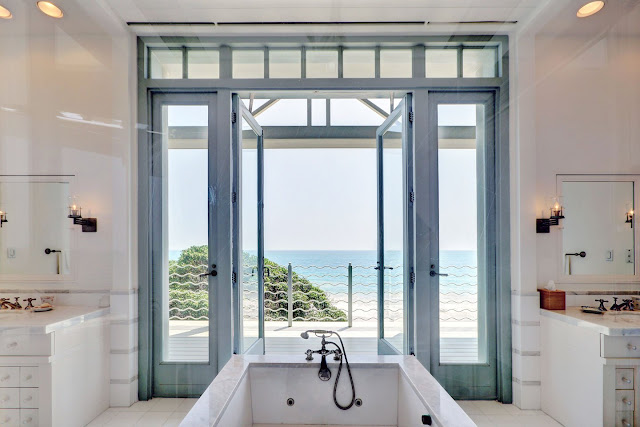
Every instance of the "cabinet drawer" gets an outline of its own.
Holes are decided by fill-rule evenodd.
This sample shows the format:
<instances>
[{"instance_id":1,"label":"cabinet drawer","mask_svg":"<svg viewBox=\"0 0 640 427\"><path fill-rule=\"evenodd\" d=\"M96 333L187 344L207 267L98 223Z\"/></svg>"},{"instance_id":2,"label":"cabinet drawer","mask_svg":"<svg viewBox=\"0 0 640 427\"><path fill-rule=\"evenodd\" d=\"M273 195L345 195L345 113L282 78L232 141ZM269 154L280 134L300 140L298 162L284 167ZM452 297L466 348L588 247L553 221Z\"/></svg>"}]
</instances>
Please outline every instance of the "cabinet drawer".
<instances>
[{"instance_id":1,"label":"cabinet drawer","mask_svg":"<svg viewBox=\"0 0 640 427\"><path fill-rule=\"evenodd\" d=\"M20 378L19 383L20 387L38 387L39 385L38 371L38 367L20 367Z\"/></svg>"},{"instance_id":2,"label":"cabinet drawer","mask_svg":"<svg viewBox=\"0 0 640 427\"><path fill-rule=\"evenodd\" d=\"M616 368L616 389L634 389L634 368Z\"/></svg>"},{"instance_id":3,"label":"cabinet drawer","mask_svg":"<svg viewBox=\"0 0 640 427\"><path fill-rule=\"evenodd\" d=\"M39 397L37 388L20 388L20 394L19 392L20 399L19 404L20 402L20 408L38 408L39 404L38 397Z\"/></svg>"},{"instance_id":4,"label":"cabinet drawer","mask_svg":"<svg viewBox=\"0 0 640 427\"><path fill-rule=\"evenodd\" d=\"M616 411L634 411L634 390L616 390L615 395L615 403Z\"/></svg>"},{"instance_id":5,"label":"cabinet drawer","mask_svg":"<svg viewBox=\"0 0 640 427\"><path fill-rule=\"evenodd\" d=\"M34 427L38 426L38 409L20 409L19 413L20 419L20 426Z\"/></svg>"},{"instance_id":6,"label":"cabinet drawer","mask_svg":"<svg viewBox=\"0 0 640 427\"><path fill-rule=\"evenodd\" d=\"M27 335L0 335L0 356L9 355L39 356L40 355L47 356L52 355L52 347L50 334L31 334Z\"/></svg>"},{"instance_id":7,"label":"cabinet drawer","mask_svg":"<svg viewBox=\"0 0 640 427\"><path fill-rule=\"evenodd\" d=\"M607 358L607 357L616 358L640 358L640 337L635 336L631 337L625 337L601 335L601 356Z\"/></svg>"},{"instance_id":8,"label":"cabinet drawer","mask_svg":"<svg viewBox=\"0 0 640 427\"><path fill-rule=\"evenodd\" d=\"M0 408L19 408L19 388L0 388Z\"/></svg>"},{"instance_id":9,"label":"cabinet drawer","mask_svg":"<svg viewBox=\"0 0 640 427\"><path fill-rule=\"evenodd\" d=\"M12 427L16 426L16 427L20 425L20 409L0 409L0 426L5 427Z\"/></svg>"},{"instance_id":10,"label":"cabinet drawer","mask_svg":"<svg viewBox=\"0 0 640 427\"><path fill-rule=\"evenodd\" d=\"M0 367L0 387L18 387L20 382L19 375L19 367Z\"/></svg>"},{"instance_id":11,"label":"cabinet drawer","mask_svg":"<svg viewBox=\"0 0 640 427\"><path fill-rule=\"evenodd\" d=\"M618 427L633 427L634 425L634 412L626 411L624 412L616 412L616 417L615 426Z\"/></svg>"}]
</instances>

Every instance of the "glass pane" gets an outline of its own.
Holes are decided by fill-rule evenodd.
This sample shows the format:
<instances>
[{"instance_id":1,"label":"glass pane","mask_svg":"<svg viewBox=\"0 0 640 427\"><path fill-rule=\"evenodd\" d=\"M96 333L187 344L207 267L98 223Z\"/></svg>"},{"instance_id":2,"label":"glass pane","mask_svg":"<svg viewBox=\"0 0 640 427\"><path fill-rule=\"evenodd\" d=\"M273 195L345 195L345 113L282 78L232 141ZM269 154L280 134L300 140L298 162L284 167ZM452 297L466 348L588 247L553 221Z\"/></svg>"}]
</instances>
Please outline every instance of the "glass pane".
<instances>
[{"instance_id":1,"label":"glass pane","mask_svg":"<svg viewBox=\"0 0 640 427\"><path fill-rule=\"evenodd\" d=\"M241 184L242 204L241 216L242 230L243 270L241 287L242 297L242 347L241 352L245 352L259 337L258 296L258 279L259 275L257 258L258 250L258 183L257 172L258 168L257 149L257 137L252 130L243 131L242 148L242 180ZM242 118L243 129L250 129L244 118Z\"/></svg>"},{"instance_id":2,"label":"glass pane","mask_svg":"<svg viewBox=\"0 0 640 427\"><path fill-rule=\"evenodd\" d=\"M477 149L483 145L477 124L484 123L484 107L480 105L438 105L439 142L439 258L440 272L449 276L441 276L439 281L440 363L480 363L484 361L485 342L479 339L485 329L481 308L485 300L483 294L486 287L480 257L484 256L482 236L486 233L478 218L484 218L484 199L480 190L483 186L482 177L484 173L482 165L476 160L483 157Z\"/></svg>"},{"instance_id":3,"label":"glass pane","mask_svg":"<svg viewBox=\"0 0 640 427\"><path fill-rule=\"evenodd\" d=\"M264 50L234 50L232 53L232 74L233 78L264 78Z\"/></svg>"},{"instance_id":4,"label":"glass pane","mask_svg":"<svg viewBox=\"0 0 640 427\"><path fill-rule=\"evenodd\" d=\"M312 106L311 104L312 111L311 116L312 126L326 126L326 107L327 99L312 99Z\"/></svg>"},{"instance_id":5,"label":"glass pane","mask_svg":"<svg viewBox=\"0 0 640 427\"><path fill-rule=\"evenodd\" d=\"M163 359L167 361L180 361L201 362L209 360L209 281L199 275L208 271L208 107L203 105L178 106L166 104L163 108L163 121L167 158L166 180L167 186L165 228L166 232L165 249L165 292L163 297L165 314L164 335L167 339Z\"/></svg>"},{"instance_id":6,"label":"glass pane","mask_svg":"<svg viewBox=\"0 0 640 427\"><path fill-rule=\"evenodd\" d=\"M426 77L431 78L456 78L458 75L458 60L457 62L458 52L456 49L426 49L425 53L426 69Z\"/></svg>"},{"instance_id":7,"label":"glass pane","mask_svg":"<svg viewBox=\"0 0 640 427\"><path fill-rule=\"evenodd\" d=\"M491 77L496 77L497 49L490 48L488 49L463 49L463 77L468 78Z\"/></svg>"},{"instance_id":8,"label":"glass pane","mask_svg":"<svg viewBox=\"0 0 640 427\"><path fill-rule=\"evenodd\" d=\"M255 118L261 126L307 126L307 99L281 99L267 109Z\"/></svg>"},{"instance_id":9,"label":"glass pane","mask_svg":"<svg viewBox=\"0 0 640 427\"><path fill-rule=\"evenodd\" d=\"M219 78L219 51L215 50L188 50L188 78L194 79L207 78Z\"/></svg>"},{"instance_id":10,"label":"glass pane","mask_svg":"<svg viewBox=\"0 0 640 427\"><path fill-rule=\"evenodd\" d=\"M297 50L269 50L269 78L301 78L301 51Z\"/></svg>"},{"instance_id":11,"label":"glass pane","mask_svg":"<svg viewBox=\"0 0 640 427\"><path fill-rule=\"evenodd\" d=\"M404 299L403 270L403 203L402 122L402 115L383 136L383 171L382 175L383 203L384 256L383 287L384 308L383 319L383 337L399 351L403 353L404 329L404 316L403 303Z\"/></svg>"},{"instance_id":12,"label":"glass pane","mask_svg":"<svg viewBox=\"0 0 640 427\"><path fill-rule=\"evenodd\" d=\"M338 50L306 50L306 78L338 78Z\"/></svg>"},{"instance_id":13,"label":"glass pane","mask_svg":"<svg viewBox=\"0 0 640 427\"><path fill-rule=\"evenodd\" d=\"M380 77L385 78L412 78L412 49L382 49L380 53Z\"/></svg>"},{"instance_id":14,"label":"glass pane","mask_svg":"<svg viewBox=\"0 0 640 427\"><path fill-rule=\"evenodd\" d=\"M330 122L332 126L379 126L384 122L385 118L357 99L331 99L331 103Z\"/></svg>"},{"instance_id":15,"label":"glass pane","mask_svg":"<svg viewBox=\"0 0 640 427\"><path fill-rule=\"evenodd\" d=\"M346 49L343 52L343 78L375 78L375 50L370 50Z\"/></svg>"},{"instance_id":16,"label":"glass pane","mask_svg":"<svg viewBox=\"0 0 640 427\"><path fill-rule=\"evenodd\" d=\"M182 62L182 50L150 49L149 48L150 62L150 77L153 79L180 79L183 77Z\"/></svg>"}]
</instances>

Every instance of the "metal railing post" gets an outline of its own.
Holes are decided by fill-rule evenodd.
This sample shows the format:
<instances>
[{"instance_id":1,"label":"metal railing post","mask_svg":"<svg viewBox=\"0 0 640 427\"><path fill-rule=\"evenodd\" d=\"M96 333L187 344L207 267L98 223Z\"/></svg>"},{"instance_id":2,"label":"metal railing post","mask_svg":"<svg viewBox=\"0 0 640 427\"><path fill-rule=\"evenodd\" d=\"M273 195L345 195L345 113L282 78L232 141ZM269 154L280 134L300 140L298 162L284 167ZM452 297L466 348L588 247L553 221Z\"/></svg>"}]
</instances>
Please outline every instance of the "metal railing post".
<instances>
[{"instance_id":1,"label":"metal railing post","mask_svg":"<svg viewBox=\"0 0 640 427\"><path fill-rule=\"evenodd\" d=\"M292 271L292 266L290 262L288 265L287 283L288 303L288 326L291 327L293 320L293 294Z\"/></svg>"},{"instance_id":2,"label":"metal railing post","mask_svg":"<svg viewBox=\"0 0 640 427\"><path fill-rule=\"evenodd\" d=\"M352 327L353 319L353 268L351 263L349 263L348 268L348 327Z\"/></svg>"}]
</instances>

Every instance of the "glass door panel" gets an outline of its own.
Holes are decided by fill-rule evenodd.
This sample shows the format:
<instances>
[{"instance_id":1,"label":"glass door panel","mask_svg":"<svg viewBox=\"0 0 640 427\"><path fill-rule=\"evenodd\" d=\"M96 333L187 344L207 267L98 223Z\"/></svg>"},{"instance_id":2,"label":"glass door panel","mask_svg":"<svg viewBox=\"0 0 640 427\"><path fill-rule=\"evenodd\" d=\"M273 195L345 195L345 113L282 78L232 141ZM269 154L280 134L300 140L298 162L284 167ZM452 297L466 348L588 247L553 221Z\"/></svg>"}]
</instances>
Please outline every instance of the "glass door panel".
<instances>
[{"instance_id":1,"label":"glass door panel","mask_svg":"<svg viewBox=\"0 0 640 427\"><path fill-rule=\"evenodd\" d=\"M264 341L260 342L263 337L264 303L263 291L264 286L263 219L262 189L263 185L262 167L263 143L262 129L238 97L233 95L233 111L237 119L233 126L234 144L234 163L236 167L234 182L234 191L237 200L234 204L234 216L236 223L234 230L235 247L234 256L234 272L237 272L234 296L235 304L235 333L234 352L240 354L264 354Z\"/></svg>"},{"instance_id":2,"label":"glass door panel","mask_svg":"<svg viewBox=\"0 0 640 427\"><path fill-rule=\"evenodd\" d=\"M196 396L204 391L216 373L215 337L211 336L213 316L211 287L216 273L211 261L210 220L213 207L209 204L210 168L210 130L215 107L215 95L189 94L159 94L153 96L153 170L151 226L153 238L152 322L153 326L153 396Z\"/></svg>"},{"instance_id":3,"label":"glass door panel","mask_svg":"<svg viewBox=\"0 0 640 427\"><path fill-rule=\"evenodd\" d=\"M407 224L411 221L408 209L410 202L410 175L408 165L411 160L407 158L408 148L410 141L410 123L408 119L410 99L408 95L377 130L378 170L378 260L379 314L379 354L404 354L408 352L410 338L407 334L408 320L411 295L408 291L408 278L406 266L410 264L411 252L406 250L410 236L406 231Z\"/></svg>"},{"instance_id":4,"label":"glass door panel","mask_svg":"<svg viewBox=\"0 0 640 427\"><path fill-rule=\"evenodd\" d=\"M497 397L496 374L496 334L495 297L495 186L494 153L495 127L493 93L430 93L430 126L437 124L437 130L429 131L430 135L438 137L429 144L437 144L437 213L434 228L438 230L436 256L432 257L431 274L431 300L437 302L437 312L431 313L434 339L431 356L432 373L451 395L457 398L485 399Z\"/></svg>"}]
</instances>

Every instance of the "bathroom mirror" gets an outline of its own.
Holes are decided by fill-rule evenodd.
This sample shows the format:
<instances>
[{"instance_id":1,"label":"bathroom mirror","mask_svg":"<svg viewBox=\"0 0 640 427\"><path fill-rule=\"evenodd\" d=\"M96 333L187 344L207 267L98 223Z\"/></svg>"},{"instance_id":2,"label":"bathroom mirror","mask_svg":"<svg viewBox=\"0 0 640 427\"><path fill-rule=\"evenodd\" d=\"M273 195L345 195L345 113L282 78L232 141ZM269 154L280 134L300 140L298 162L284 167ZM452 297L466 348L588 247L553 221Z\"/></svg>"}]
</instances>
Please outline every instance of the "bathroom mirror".
<instances>
[{"instance_id":1,"label":"bathroom mirror","mask_svg":"<svg viewBox=\"0 0 640 427\"><path fill-rule=\"evenodd\" d=\"M599 278L621 278L625 281L634 281L638 273L636 265L636 246L634 213L637 188L635 177L626 176L592 176L588 177L565 177L558 183L561 203L564 209L564 219L559 220L562 234L561 259L562 277L582 280L586 277Z\"/></svg>"},{"instance_id":2,"label":"bathroom mirror","mask_svg":"<svg viewBox=\"0 0 640 427\"><path fill-rule=\"evenodd\" d=\"M68 203L70 192L70 178L59 177L27 176L18 177L0 176L0 210L6 214L6 220L0 229L0 280L63 280L71 275L72 220L68 219Z\"/></svg>"}]
</instances>

